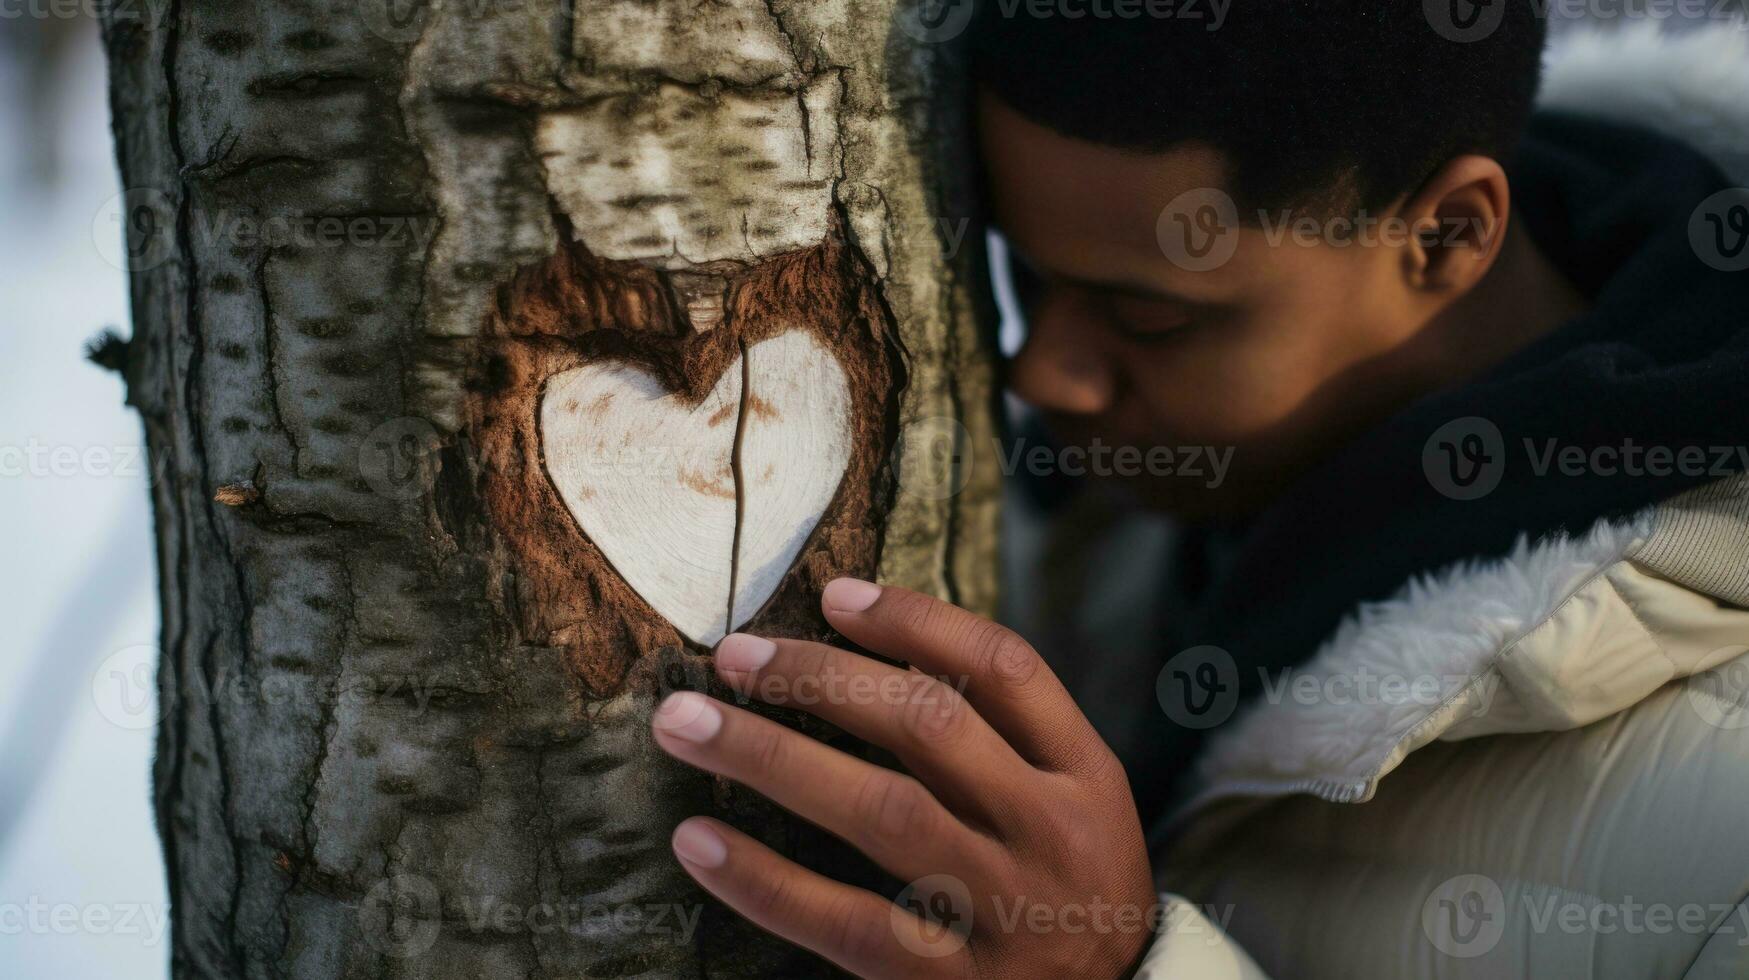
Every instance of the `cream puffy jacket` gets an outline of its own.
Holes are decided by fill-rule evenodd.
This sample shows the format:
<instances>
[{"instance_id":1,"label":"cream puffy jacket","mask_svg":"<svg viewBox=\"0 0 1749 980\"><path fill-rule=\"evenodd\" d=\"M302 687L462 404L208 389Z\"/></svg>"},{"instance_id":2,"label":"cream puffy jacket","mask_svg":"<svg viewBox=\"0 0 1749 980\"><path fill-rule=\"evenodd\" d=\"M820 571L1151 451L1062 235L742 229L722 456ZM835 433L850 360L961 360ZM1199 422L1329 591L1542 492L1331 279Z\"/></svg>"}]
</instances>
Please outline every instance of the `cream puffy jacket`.
<instances>
[{"instance_id":1,"label":"cream puffy jacket","mask_svg":"<svg viewBox=\"0 0 1749 980\"><path fill-rule=\"evenodd\" d=\"M1629 521L1601 524L1578 536L1527 543L1500 561L1450 568L1409 584L1392 600L1358 610L1287 683L1276 686L1208 745L1198 767L1198 795L1180 811L1156 871L1174 904L1138 976L1147 980L1274 978L1749 978L1749 478L1734 478L1678 497ZM1749 184L1749 35L1731 28L1674 38L1637 31L1573 42L1551 62L1543 101L1654 125L1711 152L1739 182Z\"/></svg>"}]
</instances>

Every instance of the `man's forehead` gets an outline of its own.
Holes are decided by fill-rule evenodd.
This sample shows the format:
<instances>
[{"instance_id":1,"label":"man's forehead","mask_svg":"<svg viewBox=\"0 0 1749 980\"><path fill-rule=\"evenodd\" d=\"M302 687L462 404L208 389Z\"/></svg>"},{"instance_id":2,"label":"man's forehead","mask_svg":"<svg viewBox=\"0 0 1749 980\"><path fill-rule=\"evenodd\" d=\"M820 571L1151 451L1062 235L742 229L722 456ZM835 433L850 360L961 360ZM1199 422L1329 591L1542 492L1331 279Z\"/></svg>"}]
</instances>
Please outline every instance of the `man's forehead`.
<instances>
[{"instance_id":1,"label":"man's forehead","mask_svg":"<svg viewBox=\"0 0 1749 980\"><path fill-rule=\"evenodd\" d=\"M1156 271L1164 256L1158 243L1157 228L1162 210L1185 193L1222 187L1224 170L1219 152L1205 145L1193 144L1153 153L1122 150L1064 136L1024 117L988 93L979 94L980 138L996 222L1022 253L1042 264L1067 274L1106 275L1126 267Z\"/></svg>"}]
</instances>

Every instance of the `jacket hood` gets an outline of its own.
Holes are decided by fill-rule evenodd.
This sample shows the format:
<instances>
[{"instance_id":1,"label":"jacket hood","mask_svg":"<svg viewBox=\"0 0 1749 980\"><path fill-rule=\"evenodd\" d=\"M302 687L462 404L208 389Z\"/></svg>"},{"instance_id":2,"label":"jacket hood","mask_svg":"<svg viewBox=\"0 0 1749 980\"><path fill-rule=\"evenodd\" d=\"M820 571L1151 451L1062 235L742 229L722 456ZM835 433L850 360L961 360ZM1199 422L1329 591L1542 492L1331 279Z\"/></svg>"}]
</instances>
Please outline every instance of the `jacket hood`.
<instances>
[{"instance_id":1,"label":"jacket hood","mask_svg":"<svg viewBox=\"0 0 1749 980\"><path fill-rule=\"evenodd\" d=\"M1310 793L1335 802L1365 802L1401 760L1425 744L1491 735L1569 730L1624 711L1672 680L1693 677L1749 653L1749 611L1734 604L1749 599L1749 584L1741 583L1723 598L1675 576L1661 556L1687 538L1710 536L1714 570L1745 576L1744 548L1749 547L1749 478L1735 478L1620 522L1603 521L1581 536L1519 542L1504 558L1462 564L1414 579L1388 601L1367 604L1350 616L1307 663L1277 675L1231 725L1211 739L1199 762L1198 790L1190 808L1221 797ZM1737 514L1732 523L1694 527L1701 500ZM1704 715L1734 709L1700 700L1693 707ZM1689 696L1702 700L1714 687L1700 685Z\"/></svg>"},{"instance_id":2,"label":"jacket hood","mask_svg":"<svg viewBox=\"0 0 1749 980\"><path fill-rule=\"evenodd\" d=\"M1545 83L1544 104L1510 168L1519 216L1553 261L1590 295L1593 307L1475 382L1424 399L1360 439L1289 490L1247 532L1198 605L1184 644L1213 645L1232 658L1229 680L1249 707L1225 725L1206 755L1216 765L1234 743L1280 746L1300 740L1303 766L1255 777L1277 790L1292 787L1344 799L1365 799L1373 782L1416 745L1444 734L1481 700L1585 681L1574 664L1500 692L1475 683L1481 667L1647 542L1658 502L1744 471L1749 417L1749 275L1710 264L1691 236L1704 205L1731 186L1716 162L1666 135L1731 112L1736 143L1723 143L1709 127L1704 140L1727 166L1749 162L1749 36L1718 29L1689 40L1626 30L1609 39L1581 37L1555 52ZM1301 712L1281 706L1283 678L1354 677L1362 668L1411 675L1443 689L1379 711ZM1710 92L1711 112L1678 112L1700 83L1676 69L1684 45L1734 46L1733 61L1711 50L1705 63L1735 65L1735 88ZM1201 736L1181 731L1159 751L1187 759ZM1619 710L1633 693L1621 687L1585 710ZM1612 108L1635 126L1559 110ZM1614 103L1603 93L1661 91Z\"/></svg>"}]
</instances>

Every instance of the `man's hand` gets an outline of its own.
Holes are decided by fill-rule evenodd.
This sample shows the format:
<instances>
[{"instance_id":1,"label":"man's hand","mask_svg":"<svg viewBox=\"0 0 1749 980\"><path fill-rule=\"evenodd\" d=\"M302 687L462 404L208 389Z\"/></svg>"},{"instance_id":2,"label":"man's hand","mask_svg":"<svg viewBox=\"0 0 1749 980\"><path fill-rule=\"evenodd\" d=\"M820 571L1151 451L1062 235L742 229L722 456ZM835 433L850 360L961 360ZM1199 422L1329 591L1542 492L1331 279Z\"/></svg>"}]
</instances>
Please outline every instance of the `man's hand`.
<instances>
[{"instance_id":1,"label":"man's hand","mask_svg":"<svg viewBox=\"0 0 1749 980\"><path fill-rule=\"evenodd\" d=\"M759 716L690 691L672 695L658 708L652 723L658 745L678 759L738 781L850 843L902 880L912 882L898 905L803 868L719 821L695 816L676 828L672 845L683 866L705 889L759 926L864 977L1110 978L1125 975L1148 945L1156 900L1139 821L1123 770L1038 654L1014 633L968 612L907 590L839 578L824 591L823 607L830 624L857 644L913 665L908 670L821 644L731 634L716 648L716 670L730 688L768 703L800 708L897 755L911 776L857 759Z\"/></svg>"}]
</instances>

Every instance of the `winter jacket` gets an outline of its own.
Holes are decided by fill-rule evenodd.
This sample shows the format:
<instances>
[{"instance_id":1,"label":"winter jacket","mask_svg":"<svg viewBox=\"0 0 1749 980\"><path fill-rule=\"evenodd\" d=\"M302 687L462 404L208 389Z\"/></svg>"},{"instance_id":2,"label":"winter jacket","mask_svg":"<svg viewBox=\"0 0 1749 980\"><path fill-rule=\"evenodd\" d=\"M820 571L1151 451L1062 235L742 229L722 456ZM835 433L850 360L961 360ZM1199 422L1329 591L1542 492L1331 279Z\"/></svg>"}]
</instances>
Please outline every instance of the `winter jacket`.
<instances>
[{"instance_id":1,"label":"winter jacket","mask_svg":"<svg viewBox=\"0 0 1749 980\"><path fill-rule=\"evenodd\" d=\"M1271 673L1232 720L1199 744L1189 788L1157 835L1156 872L1172 902L1139 974L1145 980L1256 978L1749 977L1749 476L1714 479L1630 513L1528 535L1503 556L1461 559L1412 575L1386 600L1355 604L1306 661ZM1749 183L1749 32L1723 27L1683 37L1637 29L1568 41L1544 79L1544 104L1624 119L1676 136L1706 152L1740 185Z\"/></svg>"}]
</instances>

